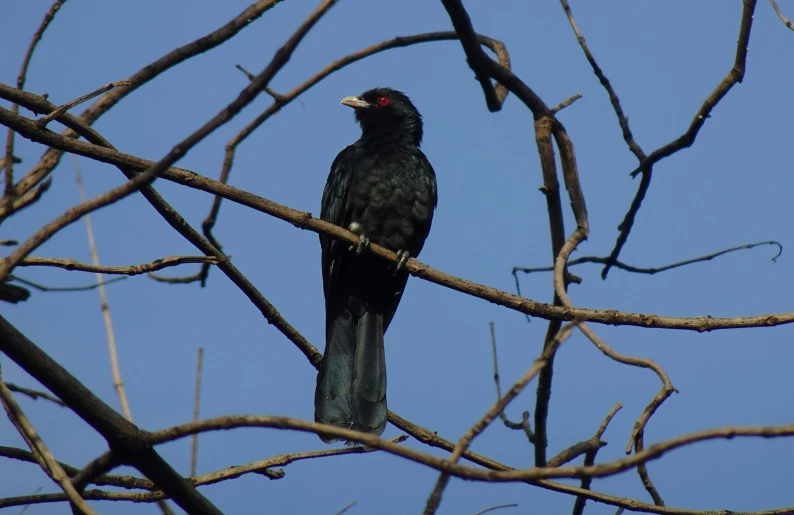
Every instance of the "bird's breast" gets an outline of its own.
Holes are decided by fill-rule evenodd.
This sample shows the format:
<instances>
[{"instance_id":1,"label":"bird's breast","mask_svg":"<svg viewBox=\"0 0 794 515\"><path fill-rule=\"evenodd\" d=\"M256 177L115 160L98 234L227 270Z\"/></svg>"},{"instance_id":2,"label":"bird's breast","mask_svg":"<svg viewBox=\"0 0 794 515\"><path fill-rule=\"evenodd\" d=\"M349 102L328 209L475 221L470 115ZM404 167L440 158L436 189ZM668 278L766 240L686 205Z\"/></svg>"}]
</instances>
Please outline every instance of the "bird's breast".
<instances>
[{"instance_id":1,"label":"bird's breast","mask_svg":"<svg viewBox=\"0 0 794 515\"><path fill-rule=\"evenodd\" d=\"M425 173L421 166L413 166L410 159L398 160L374 163L370 169L358 176L352 185L352 216L351 223L358 223L362 234L368 237L373 242L394 250L407 250L415 256L421 248L431 219L434 206L434 178Z\"/></svg>"}]
</instances>

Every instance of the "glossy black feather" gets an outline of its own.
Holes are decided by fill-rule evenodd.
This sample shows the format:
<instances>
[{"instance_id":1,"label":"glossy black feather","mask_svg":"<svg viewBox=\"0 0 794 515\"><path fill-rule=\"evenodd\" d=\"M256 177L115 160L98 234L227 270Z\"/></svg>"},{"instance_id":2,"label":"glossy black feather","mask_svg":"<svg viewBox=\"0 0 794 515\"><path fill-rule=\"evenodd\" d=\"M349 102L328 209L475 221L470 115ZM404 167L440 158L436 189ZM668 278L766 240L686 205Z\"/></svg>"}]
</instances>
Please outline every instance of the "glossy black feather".
<instances>
[{"instance_id":1,"label":"glossy black feather","mask_svg":"<svg viewBox=\"0 0 794 515\"><path fill-rule=\"evenodd\" d=\"M428 235L437 201L436 179L432 166L419 148L422 137L422 120L417 110L405 94L386 88L379 88L365 93L357 98L370 106L356 108L356 118L362 126L362 138L340 152L333 163L322 197L321 219L346 228L352 227L375 243L396 251L408 251L411 257L418 256ZM383 336L393 317L405 288L408 276L404 271L394 274L395 267L365 252L358 256L348 250L348 243L320 235L326 315L326 351L318 373L315 401L315 417L317 421L377 434L383 433L386 421L386 369ZM389 100L386 106L379 103L382 96Z\"/></svg>"}]
</instances>

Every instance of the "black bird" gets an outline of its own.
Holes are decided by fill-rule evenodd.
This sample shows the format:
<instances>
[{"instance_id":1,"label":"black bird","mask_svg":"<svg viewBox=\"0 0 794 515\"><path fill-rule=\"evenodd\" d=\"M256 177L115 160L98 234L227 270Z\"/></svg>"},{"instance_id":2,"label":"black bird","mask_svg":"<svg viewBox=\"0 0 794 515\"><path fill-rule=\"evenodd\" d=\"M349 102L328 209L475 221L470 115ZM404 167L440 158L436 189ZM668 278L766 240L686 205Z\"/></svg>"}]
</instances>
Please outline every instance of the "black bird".
<instances>
[{"instance_id":1,"label":"black bird","mask_svg":"<svg viewBox=\"0 0 794 515\"><path fill-rule=\"evenodd\" d=\"M321 234L322 268L326 313L326 348L319 369L315 394L315 421L379 435L385 428L387 415L384 334L393 317L405 288L409 275L401 268L408 256L417 257L428 235L437 201L436 177L431 164L419 148L423 133L422 118L406 94L389 88L376 88L357 96L344 97L340 103L353 108L362 132L360 139L340 152L333 162L322 197L321 219L358 233L361 241L357 247ZM394 266L368 253L362 253L370 241L395 251L400 255L400 262ZM326 443L335 440L320 435Z\"/></svg>"}]
</instances>

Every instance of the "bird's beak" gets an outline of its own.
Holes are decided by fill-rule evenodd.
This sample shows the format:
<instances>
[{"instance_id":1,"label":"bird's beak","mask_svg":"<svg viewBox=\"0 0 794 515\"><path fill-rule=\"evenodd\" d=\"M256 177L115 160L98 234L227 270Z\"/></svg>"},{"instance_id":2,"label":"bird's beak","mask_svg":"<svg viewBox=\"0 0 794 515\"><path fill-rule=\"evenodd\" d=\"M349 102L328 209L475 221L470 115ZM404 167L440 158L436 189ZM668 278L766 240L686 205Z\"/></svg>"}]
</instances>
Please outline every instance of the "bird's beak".
<instances>
[{"instance_id":1,"label":"bird's beak","mask_svg":"<svg viewBox=\"0 0 794 515\"><path fill-rule=\"evenodd\" d=\"M362 108L366 108L371 107L369 103L359 97L355 96L347 96L341 100L340 104L348 106L357 109Z\"/></svg>"}]
</instances>

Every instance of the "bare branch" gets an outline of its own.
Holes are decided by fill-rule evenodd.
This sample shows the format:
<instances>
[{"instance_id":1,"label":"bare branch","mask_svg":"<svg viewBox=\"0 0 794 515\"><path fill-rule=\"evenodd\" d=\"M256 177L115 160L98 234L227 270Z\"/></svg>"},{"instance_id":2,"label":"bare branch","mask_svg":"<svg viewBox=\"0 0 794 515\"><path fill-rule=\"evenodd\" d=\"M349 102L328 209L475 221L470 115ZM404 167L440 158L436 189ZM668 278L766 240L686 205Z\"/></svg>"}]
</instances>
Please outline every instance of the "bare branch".
<instances>
[{"instance_id":1,"label":"bare branch","mask_svg":"<svg viewBox=\"0 0 794 515\"><path fill-rule=\"evenodd\" d=\"M486 513L500 509L514 507L516 507L520 506L516 503L512 503L510 504L505 504L492 506L479 511L474 514L475 515L482 515Z\"/></svg>"},{"instance_id":2,"label":"bare branch","mask_svg":"<svg viewBox=\"0 0 794 515\"><path fill-rule=\"evenodd\" d=\"M143 432L104 403L67 371L11 325L0 314L0 350L48 389L105 438L109 446L122 456L125 464L132 465L157 484L186 511L211 515L220 515L220 511L183 478L150 446L145 443Z\"/></svg>"},{"instance_id":3,"label":"bare branch","mask_svg":"<svg viewBox=\"0 0 794 515\"><path fill-rule=\"evenodd\" d=\"M96 276L100 300L100 305L106 332L114 389L121 405L125 418L132 423L132 415L121 374L115 336L111 319L109 303L103 281L102 274L97 271ZM89 248L94 268L100 268L100 263L90 217L87 213L84 217L86 226ZM87 199L77 157L73 156L76 179L81 202L86 203Z\"/></svg>"},{"instance_id":4,"label":"bare branch","mask_svg":"<svg viewBox=\"0 0 794 515\"><path fill-rule=\"evenodd\" d=\"M508 93L508 89L499 83L492 84L488 75L481 72L488 58L477 41L477 35L467 13L459 0L442 0L442 3L447 11L456 33L460 35L460 41L467 58L469 65L475 73L477 79L481 84L488 109L492 112L500 111Z\"/></svg>"},{"instance_id":5,"label":"bare branch","mask_svg":"<svg viewBox=\"0 0 794 515\"><path fill-rule=\"evenodd\" d=\"M679 151L692 145L711 112L732 88L736 84L742 82L745 73L749 39L757 0L745 0L741 19L738 39L733 67L707 98L698 110L685 133L675 140L655 150L642 161L639 168L632 173L632 178L642 172L642 178L636 194L627 213L618 228L620 232L609 258L611 262L616 261L627 240L634 223L635 219L649 188L652 176L653 165L665 158ZM601 272L602 278L606 278L612 264L608 263Z\"/></svg>"},{"instance_id":6,"label":"bare branch","mask_svg":"<svg viewBox=\"0 0 794 515\"><path fill-rule=\"evenodd\" d=\"M494 380L496 388L497 398L497 402L502 399L500 378L499 374L497 349L494 322L489 322L493 358L494 376ZM530 443L534 443L534 436L529 425L529 413L526 411L521 423L511 422L503 410L498 414L505 426L511 429L523 429Z\"/></svg>"},{"instance_id":7,"label":"bare branch","mask_svg":"<svg viewBox=\"0 0 794 515\"><path fill-rule=\"evenodd\" d=\"M602 443L606 446L606 442L601 442L600 440L610 422L615 415L622 407L622 403L617 403L607 415L594 436L591 440ZM581 515L583 514L587 498L583 496L577 496L573 508L572 515ZM598 451L602 445L598 445L597 447L586 452L584 462L584 466L593 466L595 463L595 459ZM581 481L581 488L585 490L589 490L593 479L589 477L583 477Z\"/></svg>"},{"instance_id":8,"label":"bare branch","mask_svg":"<svg viewBox=\"0 0 794 515\"><path fill-rule=\"evenodd\" d=\"M622 131L624 139L631 151L641 163L646 157L644 152L635 140L629 125L628 119L624 113L618 97L613 88L609 80L597 63L577 25L570 7L568 0L559 0L562 6L573 30L576 36L577 40L600 83L607 92Z\"/></svg>"},{"instance_id":9,"label":"bare branch","mask_svg":"<svg viewBox=\"0 0 794 515\"><path fill-rule=\"evenodd\" d=\"M353 501L347 505L337 512L336 511L336 515L341 515L346 512L357 504L357 501Z\"/></svg>"},{"instance_id":10,"label":"bare branch","mask_svg":"<svg viewBox=\"0 0 794 515\"><path fill-rule=\"evenodd\" d=\"M93 290L99 287L99 285L107 285L127 279L127 277L118 277L104 281L101 283L94 283L86 286L64 287L52 287L40 284L11 274L9 277L14 280L43 292L72 292Z\"/></svg>"},{"instance_id":11,"label":"bare branch","mask_svg":"<svg viewBox=\"0 0 794 515\"><path fill-rule=\"evenodd\" d=\"M554 114L569 106L582 97L582 93L578 93L570 97L551 109L551 113Z\"/></svg>"},{"instance_id":12,"label":"bare branch","mask_svg":"<svg viewBox=\"0 0 794 515\"><path fill-rule=\"evenodd\" d=\"M282 0L257 0L237 16L218 29L192 42L171 51L159 59L146 65L129 78L129 86L114 89L100 98L80 115L80 120L89 126L126 96L169 69L195 56L218 46L231 38ZM46 177L58 163L63 153L61 150L52 148L47 150L38 164L15 185L16 194L24 194ZM73 130L67 130L62 134L68 138L74 138L78 135ZM38 113L50 113L53 109L36 111Z\"/></svg>"},{"instance_id":13,"label":"bare branch","mask_svg":"<svg viewBox=\"0 0 794 515\"><path fill-rule=\"evenodd\" d=\"M68 497L71 503L79 509L84 515L95 515L94 511L88 506L71 484L68 477L39 436L37 432L17 404L10 391L0 376L0 399L12 423L29 446L40 466L50 478L60 486Z\"/></svg>"},{"instance_id":14,"label":"bare branch","mask_svg":"<svg viewBox=\"0 0 794 515\"><path fill-rule=\"evenodd\" d=\"M719 428L692 433L651 445L642 452L604 464L587 467L538 467L502 471L496 470L486 471L479 467L465 466L382 439L370 433L363 433L334 426L286 417L272 416L237 415L204 420L198 423L190 423L150 433L147 440L152 444L159 444L187 437L197 432L224 431L239 427L256 427L291 430L317 434L327 434L336 438L357 442L371 448L379 449L463 479L492 482L517 482L549 478L607 477L634 468L639 463L654 460L673 450L689 445L705 441L743 437L769 438L794 436L794 424L775 426L744 427L736 426Z\"/></svg>"},{"instance_id":15,"label":"bare branch","mask_svg":"<svg viewBox=\"0 0 794 515\"><path fill-rule=\"evenodd\" d=\"M511 401L521 393L529 382L548 364L550 357L554 355L557 349L571 334L574 327L578 325L577 320L560 329L551 345L545 347L543 352L526 373L507 391L505 396L500 398L478 422L473 425L470 429L459 441L453 450L449 460L453 464L458 462L461 456L468 448L471 443L505 408ZM450 475L442 471L428 500L424 511L425 515L431 515L437 510L442 494L448 483Z\"/></svg>"},{"instance_id":16,"label":"bare branch","mask_svg":"<svg viewBox=\"0 0 794 515\"><path fill-rule=\"evenodd\" d=\"M89 100L120 86L126 86L130 84L130 80L121 80L109 83L91 92L64 104L45 116L38 120L38 124L43 128L52 120L60 116L73 107Z\"/></svg>"},{"instance_id":17,"label":"bare branch","mask_svg":"<svg viewBox=\"0 0 794 515\"><path fill-rule=\"evenodd\" d=\"M34 34L24 57L16 84L17 89L23 90L26 81L27 73L33 54L44 33L52 21L59 10L66 0L55 0ZM9 197L14 197L17 193L14 187L13 171L14 157L14 140L15 134L13 130L9 129L7 136L4 162L5 170L5 195ZM12 104L12 111L15 115L19 113L19 104Z\"/></svg>"},{"instance_id":18,"label":"bare branch","mask_svg":"<svg viewBox=\"0 0 794 515\"><path fill-rule=\"evenodd\" d=\"M34 400L45 399L66 408L65 403L56 397L48 393L19 386L13 383L5 383L7 388L11 391L25 395Z\"/></svg>"},{"instance_id":19,"label":"bare branch","mask_svg":"<svg viewBox=\"0 0 794 515\"><path fill-rule=\"evenodd\" d=\"M162 276L158 274L152 273L147 274L150 278L158 282L169 284L188 284L202 280L201 279L201 270L195 274L188 276L182 276L174 277Z\"/></svg>"},{"instance_id":20,"label":"bare branch","mask_svg":"<svg viewBox=\"0 0 794 515\"><path fill-rule=\"evenodd\" d=\"M27 257L20 262L18 266L23 267L40 266L61 268L72 271L94 272L98 274L113 274L131 276L139 275L183 264L194 263L203 263L218 264L217 258L209 256L177 256L164 257L145 264L120 267L103 266L95 264L86 264L70 259Z\"/></svg>"},{"instance_id":21,"label":"bare branch","mask_svg":"<svg viewBox=\"0 0 794 515\"><path fill-rule=\"evenodd\" d=\"M201 393L201 386L203 362L204 348L199 346L197 353L197 367L195 383L195 390L193 414L193 422L198 422L199 418L199 414ZM192 436L191 449L191 453L190 476L196 476L198 448L198 433Z\"/></svg>"},{"instance_id":22,"label":"bare branch","mask_svg":"<svg viewBox=\"0 0 794 515\"><path fill-rule=\"evenodd\" d=\"M791 21L787 18L785 16L780 9L775 1L776 0L769 0L772 6L778 16L785 25L787 27L792 30L794 30L794 26Z\"/></svg>"},{"instance_id":23,"label":"bare branch","mask_svg":"<svg viewBox=\"0 0 794 515\"><path fill-rule=\"evenodd\" d=\"M32 190L20 196L7 195L0 199L0 223L13 214L31 205L39 200L42 196L50 187L52 182L50 178L39 184Z\"/></svg>"},{"instance_id":24,"label":"bare branch","mask_svg":"<svg viewBox=\"0 0 794 515\"><path fill-rule=\"evenodd\" d=\"M749 249L764 245L772 245L778 247L778 252L770 259L774 262L782 255L783 249L782 245L778 242L774 240L765 241L741 245L722 250L709 254L689 259L658 267L647 268L643 268L630 265L617 261L613 262L613 266L629 272L652 275L691 264L708 261L720 256L740 250ZM568 261L568 267L586 263L596 263L605 264L610 262L608 257L588 256L585 256ZM555 267L534 267L530 268L520 267L514 267L512 271L514 275L518 272L529 274L536 272L544 272L553 271Z\"/></svg>"}]
</instances>

